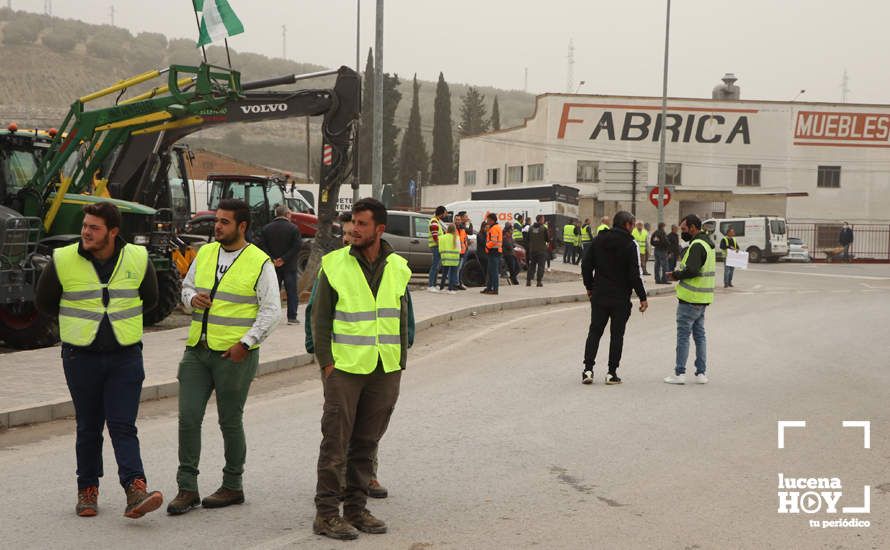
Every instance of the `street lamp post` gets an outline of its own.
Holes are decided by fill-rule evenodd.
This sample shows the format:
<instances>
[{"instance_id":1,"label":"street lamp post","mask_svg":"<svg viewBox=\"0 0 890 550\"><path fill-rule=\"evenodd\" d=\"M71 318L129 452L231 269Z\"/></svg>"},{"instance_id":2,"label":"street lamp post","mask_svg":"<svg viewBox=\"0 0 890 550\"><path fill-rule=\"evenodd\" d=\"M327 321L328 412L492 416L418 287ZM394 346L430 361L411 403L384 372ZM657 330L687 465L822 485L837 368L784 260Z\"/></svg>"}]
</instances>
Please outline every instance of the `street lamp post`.
<instances>
[{"instance_id":1,"label":"street lamp post","mask_svg":"<svg viewBox=\"0 0 890 550\"><path fill-rule=\"evenodd\" d=\"M377 0L376 7L375 56L374 103L373 131L372 184L372 196L377 199L381 197L382 181L382 167L383 128L382 123L383 109L383 32L384 0Z\"/></svg>"},{"instance_id":2,"label":"street lamp post","mask_svg":"<svg viewBox=\"0 0 890 550\"><path fill-rule=\"evenodd\" d=\"M360 118L355 121L354 128L353 155L353 183L352 187L353 193L353 204L356 204L360 199L360 187L359 156L362 152L359 151L359 136L361 119ZM360 6L361 0L356 0L356 63L355 70L357 74L360 74ZM363 78L367 78L366 74Z\"/></svg>"},{"instance_id":3,"label":"street lamp post","mask_svg":"<svg viewBox=\"0 0 890 550\"><path fill-rule=\"evenodd\" d=\"M671 0L667 0L667 6L665 32L664 63L663 68L663 87L661 111L661 123L659 139L660 143L660 149L658 173L658 224L663 223L664 219L664 193L665 171L665 151L666 147L665 138L666 113L667 105L668 60L669 46L669 33Z\"/></svg>"}]
</instances>

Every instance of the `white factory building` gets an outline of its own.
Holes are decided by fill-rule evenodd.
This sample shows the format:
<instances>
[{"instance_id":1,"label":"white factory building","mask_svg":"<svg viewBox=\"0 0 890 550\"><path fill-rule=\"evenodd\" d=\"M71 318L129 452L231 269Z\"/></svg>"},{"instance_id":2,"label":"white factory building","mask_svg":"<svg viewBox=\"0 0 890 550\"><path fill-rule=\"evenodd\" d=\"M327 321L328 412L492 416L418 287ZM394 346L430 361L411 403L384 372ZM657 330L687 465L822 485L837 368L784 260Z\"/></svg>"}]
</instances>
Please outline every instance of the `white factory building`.
<instances>
[{"instance_id":1,"label":"white factory building","mask_svg":"<svg viewBox=\"0 0 890 550\"><path fill-rule=\"evenodd\" d=\"M708 216L782 215L790 222L876 224L890 224L890 105L848 104L726 99L668 98L666 122L662 122L660 97L608 96L546 93L537 97L534 113L522 125L460 140L459 184L424 188L424 207L468 198L473 190L559 184L579 188L581 200L580 216L593 218L636 207L638 218L654 222L657 214L649 199L649 191L657 185L661 125L665 123L666 183L672 194L665 215L668 222L688 213ZM728 89L739 90L726 79Z\"/></svg>"}]
</instances>

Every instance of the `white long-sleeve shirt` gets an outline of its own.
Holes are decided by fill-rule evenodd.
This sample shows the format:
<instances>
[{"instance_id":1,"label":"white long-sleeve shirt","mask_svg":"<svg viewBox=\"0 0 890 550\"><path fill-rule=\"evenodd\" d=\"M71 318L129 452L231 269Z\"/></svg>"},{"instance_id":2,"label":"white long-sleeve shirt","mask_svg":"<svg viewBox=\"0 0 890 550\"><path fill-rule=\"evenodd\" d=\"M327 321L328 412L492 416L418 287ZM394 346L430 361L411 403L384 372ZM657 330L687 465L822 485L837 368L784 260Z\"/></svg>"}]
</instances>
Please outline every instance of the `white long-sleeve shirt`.
<instances>
[{"instance_id":1,"label":"white long-sleeve shirt","mask_svg":"<svg viewBox=\"0 0 890 550\"><path fill-rule=\"evenodd\" d=\"M256 319L253 325L241 339L246 345L251 346L259 345L274 329L281 320L281 306L280 289L274 267L270 262L265 262L256 286L256 291L259 307ZM188 311L191 311L191 300L197 293L195 282L195 272L197 262L193 261L185 278L182 283L182 301ZM220 250L217 271L219 276L228 269L243 249L230 252L221 247Z\"/></svg>"}]
</instances>

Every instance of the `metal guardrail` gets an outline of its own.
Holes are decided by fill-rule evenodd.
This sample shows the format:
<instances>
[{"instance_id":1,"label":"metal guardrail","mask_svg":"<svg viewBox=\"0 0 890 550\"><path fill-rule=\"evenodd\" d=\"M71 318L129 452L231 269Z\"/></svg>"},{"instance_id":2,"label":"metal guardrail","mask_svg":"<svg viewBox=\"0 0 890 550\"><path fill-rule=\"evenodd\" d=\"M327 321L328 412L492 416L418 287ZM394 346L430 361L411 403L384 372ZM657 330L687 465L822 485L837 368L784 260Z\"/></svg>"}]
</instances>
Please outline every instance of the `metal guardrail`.
<instances>
[{"instance_id":1,"label":"metal guardrail","mask_svg":"<svg viewBox=\"0 0 890 550\"><path fill-rule=\"evenodd\" d=\"M801 238L808 247L811 257L816 260L840 260L843 248L839 241L839 237L842 223L787 223L787 236ZM854 261L890 262L890 225L866 224L851 225L854 235L854 239L850 249L850 254Z\"/></svg>"},{"instance_id":2,"label":"metal guardrail","mask_svg":"<svg viewBox=\"0 0 890 550\"><path fill-rule=\"evenodd\" d=\"M35 281L38 272L28 260L36 251L40 240L41 230L41 220L36 217L12 217L5 220L0 227L0 303L7 303L32 300Z\"/></svg>"}]
</instances>

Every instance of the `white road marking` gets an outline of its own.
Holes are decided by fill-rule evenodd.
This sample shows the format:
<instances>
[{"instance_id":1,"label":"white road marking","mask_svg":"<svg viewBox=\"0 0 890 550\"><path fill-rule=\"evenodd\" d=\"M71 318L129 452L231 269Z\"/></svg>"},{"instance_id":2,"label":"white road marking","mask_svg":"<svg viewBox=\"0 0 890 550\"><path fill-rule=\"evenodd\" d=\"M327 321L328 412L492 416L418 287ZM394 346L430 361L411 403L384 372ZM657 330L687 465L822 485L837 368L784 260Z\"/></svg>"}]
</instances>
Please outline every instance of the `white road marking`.
<instances>
[{"instance_id":1,"label":"white road marking","mask_svg":"<svg viewBox=\"0 0 890 550\"><path fill-rule=\"evenodd\" d=\"M806 276L821 277L847 279L873 280L876 281L885 281L890 282L890 278L886 277L855 275L844 275L836 274L814 273L792 272L787 271L763 269L753 269L749 268L749 271L761 273L774 273Z\"/></svg>"}]
</instances>

